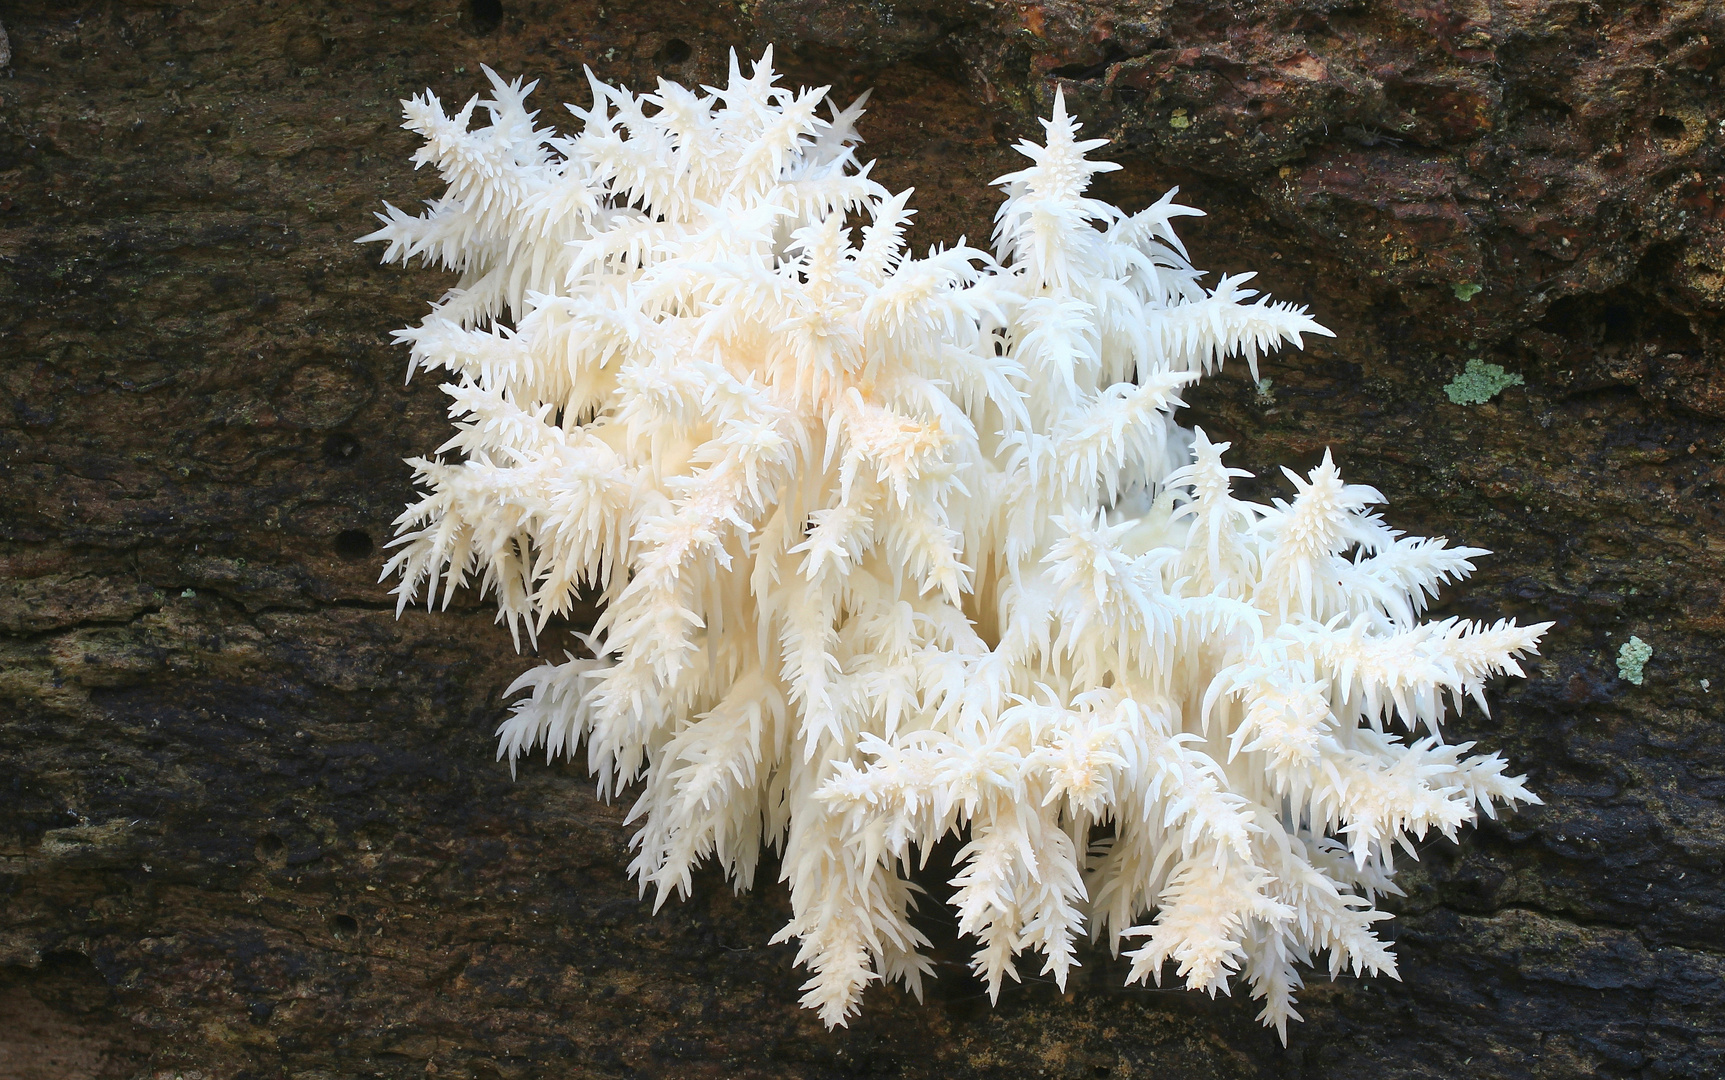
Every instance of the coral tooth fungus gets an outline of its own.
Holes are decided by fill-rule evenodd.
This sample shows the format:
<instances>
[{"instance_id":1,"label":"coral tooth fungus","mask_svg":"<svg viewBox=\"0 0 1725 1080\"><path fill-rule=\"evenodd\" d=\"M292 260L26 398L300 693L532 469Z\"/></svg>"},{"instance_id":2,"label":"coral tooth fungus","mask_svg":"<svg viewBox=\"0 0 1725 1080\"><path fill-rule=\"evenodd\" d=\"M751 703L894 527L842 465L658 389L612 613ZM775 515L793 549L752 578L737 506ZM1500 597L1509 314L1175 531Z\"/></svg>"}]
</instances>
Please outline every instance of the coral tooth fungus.
<instances>
[{"instance_id":1,"label":"coral tooth fungus","mask_svg":"<svg viewBox=\"0 0 1725 1080\"><path fill-rule=\"evenodd\" d=\"M636 792L633 875L662 902L710 858L746 888L766 844L780 849L808 1005L829 1025L846 1023L870 981L896 979L917 993L930 971L908 873L944 835L961 835L952 902L991 995L1030 953L1064 986L1083 935L1129 950L1132 980L1176 977L1210 994L1242 979L1284 1038L1301 967L1324 953L1332 972L1395 973L1374 898L1392 892L1392 851L1434 831L1449 836L1498 803L1538 801L1501 761L1440 740L1442 715L1533 651L1545 626L1420 620L1426 602L1484 551L1398 534L1370 510L1383 496L1343 481L1329 457L1270 506L1235 498L1222 444L1173 422L1182 390L1232 357L1247 362L1323 329L1302 309L1254 296L1242 274L1205 288L1171 225L1195 211L1165 198L1132 215L1085 194L1099 163L1058 96L1026 168L1004 177L992 253L962 244L915 257L904 248L909 193L889 193L855 159L857 106L821 115L827 92L777 87L768 54L746 78L734 58L727 86L696 92L665 81L643 96L596 81L573 137L537 125L522 84L501 81L450 118L430 94L404 104L408 123L449 189L424 215L380 214L386 262L420 258L461 273L460 282L399 340L411 345L410 368L446 372L456 435L435 456L411 461L425 494L402 515L388 568L402 606L477 581L515 634L533 637L588 589L604 598L587 655L530 669L500 733L499 757L586 753L604 793Z\"/></svg>"}]
</instances>

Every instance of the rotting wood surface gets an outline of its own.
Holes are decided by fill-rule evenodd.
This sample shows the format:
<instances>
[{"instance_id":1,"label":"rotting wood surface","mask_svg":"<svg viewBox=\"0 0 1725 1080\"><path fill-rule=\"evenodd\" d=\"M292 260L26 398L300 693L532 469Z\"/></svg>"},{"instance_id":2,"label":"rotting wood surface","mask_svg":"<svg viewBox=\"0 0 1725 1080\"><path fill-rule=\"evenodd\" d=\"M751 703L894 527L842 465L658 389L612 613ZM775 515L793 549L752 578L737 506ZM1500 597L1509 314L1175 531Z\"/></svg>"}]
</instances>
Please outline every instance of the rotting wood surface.
<instances>
[{"instance_id":1,"label":"rotting wood surface","mask_svg":"<svg viewBox=\"0 0 1725 1080\"><path fill-rule=\"evenodd\" d=\"M1724 15L1707 5L1062 3L538 3L438 0L430 4L9 4L0 10L12 56L0 76L0 982L0 1075L10 1078L459 1076L888 1077L1713 1077L1725 1072L1725 667L1720 667L1725 295ZM513 783L489 741L520 659L476 599L398 619L376 569L410 481L401 459L444 440L443 396L387 340L446 279L375 267L376 251L352 245L384 197L407 207L436 189L410 168L396 100L429 87L447 102L481 91L480 64L541 80L539 108L586 99L581 65L626 84L719 81L728 47L751 55L771 40L788 81L876 91L862 131L889 187L917 186L915 244L989 235L993 190L1058 83L1126 169L1107 178L1106 197L1134 209L1173 185L1211 216L1183 230L1196 261L1309 305L1340 336L1267 363L1263 390L1233 368L1192 394L1196 418L1276 495L1280 465L1308 465L1329 445L1351 479L1385 491L1392 525L1495 550L1444 612L1558 621L1530 680L1496 687L1491 720L1470 709L1450 730L1510 756L1547 804L1420 850L1393 925L1404 981L1312 978L1285 1051L1244 1000L1119 988L1120 965L1094 955L1067 996L1034 979L990 1009L947 925L931 914L943 975L926 1004L877 988L850 1029L828 1033L798 1007L791 946L767 946L788 905L771 884L737 898L714 873L654 917L628 880L623 808L597 802L583 768L530 762ZM1474 357L1526 378L1485 406L1454 406L1442 389ZM1632 633L1655 647L1643 686L1618 679L1614 656Z\"/></svg>"}]
</instances>

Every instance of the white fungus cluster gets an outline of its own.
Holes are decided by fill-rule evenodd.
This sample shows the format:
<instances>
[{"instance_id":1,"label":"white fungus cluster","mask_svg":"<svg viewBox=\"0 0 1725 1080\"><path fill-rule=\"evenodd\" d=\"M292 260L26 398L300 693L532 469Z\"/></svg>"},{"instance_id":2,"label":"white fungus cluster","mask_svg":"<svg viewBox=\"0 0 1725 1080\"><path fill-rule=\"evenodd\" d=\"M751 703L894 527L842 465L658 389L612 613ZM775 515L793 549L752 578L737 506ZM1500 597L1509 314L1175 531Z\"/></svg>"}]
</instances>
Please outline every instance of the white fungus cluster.
<instances>
[{"instance_id":1,"label":"white fungus cluster","mask_svg":"<svg viewBox=\"0 0 1725 1080\"><path fill-rule=\"evenodd\" d=\"M585 656L528 670L498 753L587 754L604 793L636 791L633 874L662 901L709 858L746 888L767 845L779 850L809 1007L843 1025L872 980L898 980L917 993L930 970L908 873L943 836L961 836L952 902L992 995L1029 952L1064 986L1082 936L1129 948L1130 980L1159 979L1170 962L1188 987L1213 993L1243 979L1284 1038L1301 966L1324 954L1332 971L1395 973L1373 898L1393 891L1391 849L1434 831L1450 836L1498 802L1537 801L1499 759L1441 741L1441 717L1533 649L1545 626L1420 621L1425 603L1483 552L1400 535L1369 510L1382 496L1342 480L1328 457L1271 506L1234 498L1223 444L1173 422L1182 389L1236 355L1246 360L1324 330L1301 309L1252 297L1243 274L1204 288L1170 222L1197 212L1165 198L1133 215L1084 194L1100 163L1057 95L1043 145L1019 144L1030 165L1004 178L992 253L961 244L914 258L901 239L912 210L853 157L860 104L819 116L826 92L778 88L768 57L704 93L663 81L645 96L595 81L573 137L537 126L523 86L491 76L493 96L448 116L430 94L405 103L407 123L449 188L422 216L382 214L386 262L421 258L462 275L421 324L401 332L415 369L446 371L456 435L432 457L412 460L425 495L403 514L389 566L401 605L476 583L529 638L588 591L604 601Z\"/></svg>"}]
</instances>

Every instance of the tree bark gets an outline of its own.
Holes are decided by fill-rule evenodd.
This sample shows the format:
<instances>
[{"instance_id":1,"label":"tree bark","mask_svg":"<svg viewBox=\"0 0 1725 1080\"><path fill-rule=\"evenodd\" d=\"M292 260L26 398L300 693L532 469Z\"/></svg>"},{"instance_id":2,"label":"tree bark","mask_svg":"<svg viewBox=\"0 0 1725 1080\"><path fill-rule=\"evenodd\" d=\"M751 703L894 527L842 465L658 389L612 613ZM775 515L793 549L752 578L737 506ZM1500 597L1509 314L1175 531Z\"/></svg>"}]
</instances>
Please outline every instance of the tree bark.
<instances>
[{"instance_id":1,"label":"tree bark","mask_svg":"<svg viewBox=\"0 0 1725 1080\"><path fill-rule=\"evenodd\" d=\"M10 58L0 82L0 831L0 1076L20 1078L462 1076L1405 1078L1713 1077L1725 1073L1725 666L1720 666L1725 297L1725 187L1720 178L1725 17L1716 5L1307 0L1288 4L815 0L183 4L21 1L0 7ZM396 100L429 87L447 102L481 91L480 65L540 79L539 108L587 100L583 64L613 83L721 82L730 47L749 58L770 42L788 82L876 92L862 130L888 187L917 186L915 245L989 236L993 188L1058 87L1122 164L1103 194L1133 210L1173 185L1211 216L1184 231L1195 261L1308 305L1339 337L1271 358L1263 388L1232 367L1192 394L1194 418L1258 476L1259 498L1285 494L1277 467L1309 465L1329 446L1351 479L1386 492L1392 525L1495 550L1439 613L1557 622L1528 680L1495 687L1490 719L1470 708L1450 732L1505 753L1547 801L1404 859L1394 923L1402 980L1311 977L1287 1049L1256 1024L1252 1002L1119 986L1122 965L1095 953L1066 995L1033 979L990 1006L938 904L927 913L943 975L926 1003L876 988L850 1029L828 1032L799 1007L792 947L767 944L789 912L773 874L739 897L713 872L655 915L627 878L626 806L600 803L583 768L529 761L513 781L490 743L509 681L528 664L477 599L399 616L377 575L393 518L411 494L405 458L444 441L444 396L388 340L448 283L438 272L385 269L353 242L383 198L407 206L435 189L410 168ZM1475 358L1524 377L1485 405L1455 405L1443 388ZM1615 658L1632 633L1655 648L1640 686L1621 678Z\"/></svg>"}]
</instances>

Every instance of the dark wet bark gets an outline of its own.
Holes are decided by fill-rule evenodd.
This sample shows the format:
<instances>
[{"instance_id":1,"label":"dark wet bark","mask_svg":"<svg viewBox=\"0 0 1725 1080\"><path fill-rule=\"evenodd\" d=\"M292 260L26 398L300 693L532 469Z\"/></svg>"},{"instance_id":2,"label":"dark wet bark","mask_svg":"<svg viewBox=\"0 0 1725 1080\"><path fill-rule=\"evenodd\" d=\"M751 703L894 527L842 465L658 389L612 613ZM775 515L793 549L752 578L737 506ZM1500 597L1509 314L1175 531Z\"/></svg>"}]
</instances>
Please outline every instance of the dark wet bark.
<instances>
[{"instance_id":1,"label":"dark wet bark","mask_svg":"<svg viewBox=\"0 0 1725 1080\"><path fill-rule=\"evenodd\" d=\"M1720 659L1725 189L1720 174L1725 15L1701 3L959 3L440 0L427 4L4 4L11 63L0 75L0 1076L26 1077L666 1076L1707 1077L1725 1074L1725 669ZM405 205L433 188L409 170L395 100L429 86L447 101L479 90L478 64L541 78L540 107L584 99L583 63L615 82L718 81L726 52L771 42L792 81L877 90L864 130L888 185L918 187L916 244L987 235L996 177L1058 83L1125 164L1105 194L1135 208L1173 184L1212 215L1185 231L1197 261L1311 305L1339 337L1267 364L1273 403L1232 370L1194 394L1194 416L1266 480L1333 447L1351 479L1386 491L1395 525L1496 550L1446 611L1558 622L1531 679L1497 688L1492 720L1470 711L1455 731L1510 756L1548 803L1422 850L1394 924L1404 981L1312 979L1287 1050L1254 1023L1250 1003L1118 987L1119 968L1096 956L1067 996L1035 980L990 1009L946 934L942 979L927 1004L876 989L851 1030L829 1033L799 1008L790 948L765 944L787 914L776 887L735 898L715 874L655 916L627 880L623 810L597 802L582 769L530 763L515 782L491 755L502 690L523 664L481 604L397 619L376 570L410 479L400 459L443 440L442 397L387 341L442 285L438 274L381 269L353 243L382 197ZM1475 357L1525 377L1486 406L1452 405L1442 388ZM1641 686L1619 679L1614 657L1632 633L1656 649Z\"/></svg>"}]
</instances>

